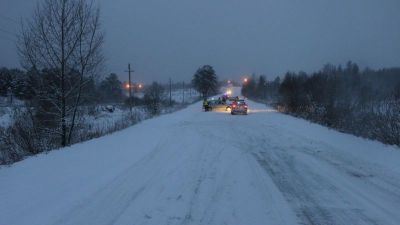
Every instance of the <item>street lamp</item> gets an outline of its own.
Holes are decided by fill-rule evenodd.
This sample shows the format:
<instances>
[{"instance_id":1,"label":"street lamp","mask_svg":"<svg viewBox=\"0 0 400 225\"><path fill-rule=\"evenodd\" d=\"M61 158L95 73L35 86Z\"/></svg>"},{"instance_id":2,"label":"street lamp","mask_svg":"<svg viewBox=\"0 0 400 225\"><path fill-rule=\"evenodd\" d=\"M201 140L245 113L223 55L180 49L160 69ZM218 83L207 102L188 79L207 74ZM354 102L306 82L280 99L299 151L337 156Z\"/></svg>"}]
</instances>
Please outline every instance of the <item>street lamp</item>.
<instances>
[{"instance_id":1,"label":"street lamp","mask_svg":"<svg viewBox=\"0 0 400 225\"><path fill-rule=\"evenodd\" d=\"M246 83L248 82L248 78L244 78L243 82L244 80L244 83Z\"/></svg>"}]
</instances>

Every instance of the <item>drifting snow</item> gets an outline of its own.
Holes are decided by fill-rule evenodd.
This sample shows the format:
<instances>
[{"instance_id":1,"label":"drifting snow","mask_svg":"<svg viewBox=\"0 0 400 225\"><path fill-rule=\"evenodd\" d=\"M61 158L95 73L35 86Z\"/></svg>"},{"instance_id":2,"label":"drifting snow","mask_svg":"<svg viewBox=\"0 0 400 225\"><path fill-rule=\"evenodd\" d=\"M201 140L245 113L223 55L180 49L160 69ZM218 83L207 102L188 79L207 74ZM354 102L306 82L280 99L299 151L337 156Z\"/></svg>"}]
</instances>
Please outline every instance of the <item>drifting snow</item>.
<instances>
[{"instance_id":1,"label":"drifting snow","mask_svg":"<svg viewBox=\"0 0 400 225\"><path fill-rule=\"evenodd\" d=\"M201 112L201 102L181 111L145 121L126 130L65 149L33 157L0 170L0 224L29 225L65 224L100 225L104 224L127 225L146 224L150 225L171 224L230 224L247 225L286 224L398 224L400 203L400 151L396 148L344 134L298 119L280 114L260 104L249 102L250 110L249 116L232 116L226 113Z\"/></svg>"}]
</instances>

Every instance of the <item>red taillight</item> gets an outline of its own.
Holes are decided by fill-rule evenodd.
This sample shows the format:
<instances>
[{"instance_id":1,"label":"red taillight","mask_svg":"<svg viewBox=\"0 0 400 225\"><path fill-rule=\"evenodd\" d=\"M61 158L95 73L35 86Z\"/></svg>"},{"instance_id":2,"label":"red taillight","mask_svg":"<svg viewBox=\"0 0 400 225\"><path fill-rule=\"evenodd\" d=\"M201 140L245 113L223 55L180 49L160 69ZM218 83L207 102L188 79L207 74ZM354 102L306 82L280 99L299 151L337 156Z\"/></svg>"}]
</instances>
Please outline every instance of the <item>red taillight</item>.
<instances>
[{"instance_id":1,"label":"red taillight","mask_svg":"<svg viewBox=\"0 0 400 225\"><path fill-rule=\"evenodd\" d=\"M236 108L236 105L231 106L234 108Z\"/></svg>"}]
</instances>

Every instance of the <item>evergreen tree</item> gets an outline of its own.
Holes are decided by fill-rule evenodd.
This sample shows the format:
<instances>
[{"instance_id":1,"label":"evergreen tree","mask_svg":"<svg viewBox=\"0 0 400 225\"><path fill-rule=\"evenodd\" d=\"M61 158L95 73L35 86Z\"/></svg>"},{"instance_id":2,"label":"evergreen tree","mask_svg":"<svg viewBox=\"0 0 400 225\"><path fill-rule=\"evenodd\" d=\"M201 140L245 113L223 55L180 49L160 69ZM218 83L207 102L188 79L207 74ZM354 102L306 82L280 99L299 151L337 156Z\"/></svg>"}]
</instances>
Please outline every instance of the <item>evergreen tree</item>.
<instances>
[{"instance_id":1,"label":"evergreen tree","mask_svg":"<svg viewBox=\"0 0 400 225\"><path fill-rule=\"evenodd\" d=\"M212 66L208 65L205 65L197 70L193 78L192 83L195 89L201 94L203 98L207 98L209 96L217 93L218 91L218 79L216 74Z\"/></svg>"},{"instance_id":2,"label":"evergreen tree","mask_svg":"<svg viewBox=\"0 0 400 225\"><path fill-rule=\"evenodd\" d=\"M265 76L261 75L258 80L257 87L257 92L256 94L258 98L262 98L265 99L266 97L266 93L267 89L266 85L267 85Z\"/></svg>"},{"instance_id":3,"label":"evergreen tree","mask_svg":"<svg viewBox=\"0 0 400 225\"><path fill-rule=\"evenodd\" d=\"M101 83L99 92L100 92L102 96L104 101L109 102L117 102L122 100L123 95L122 84L118 77L115 73L112 73L104 79Z\"/></svg>"}]
</instances>

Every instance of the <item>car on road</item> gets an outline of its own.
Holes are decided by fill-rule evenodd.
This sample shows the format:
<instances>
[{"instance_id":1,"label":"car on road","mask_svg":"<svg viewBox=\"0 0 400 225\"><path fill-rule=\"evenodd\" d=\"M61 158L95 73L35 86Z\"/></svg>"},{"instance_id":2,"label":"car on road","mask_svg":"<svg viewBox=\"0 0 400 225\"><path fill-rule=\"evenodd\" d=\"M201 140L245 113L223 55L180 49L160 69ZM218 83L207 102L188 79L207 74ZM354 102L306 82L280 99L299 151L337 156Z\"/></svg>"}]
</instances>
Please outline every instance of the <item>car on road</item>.
<instances>
[{"instance_id":1,"label":"car on road","mask_svg":"<svg viewBox=\"0 0 400 225\"><path fill-rule=\"evenodd\" d=\"M231 114L233 115L240 114L247 115L248 113L248 107L245 101L243 100L236 100L238 101L234 101L231 105Z\"/></svg>"},{"instance_id":2,"label":"car on road","mask_svg":"<svg viewBox=\"0 0 400 225\"><path fill-rule=\"evenodd\" d=\"M232 100L227 99L226 102L226 106L225 110L227 111L231 111L232 107L232 104L235 102Z\"/></svg>"},{"instance_id":3,"label":"car on road","mask_svg":"<svg viewBox=\"0 0 400 225\"><path fill-rule=\"evenodd\" d=\"M225 111L226 107L226 106L222 100L220 99L211 99L206 102L208 102L208 106L206 110L207 111Z\"/></svg>"}]
</instances>

